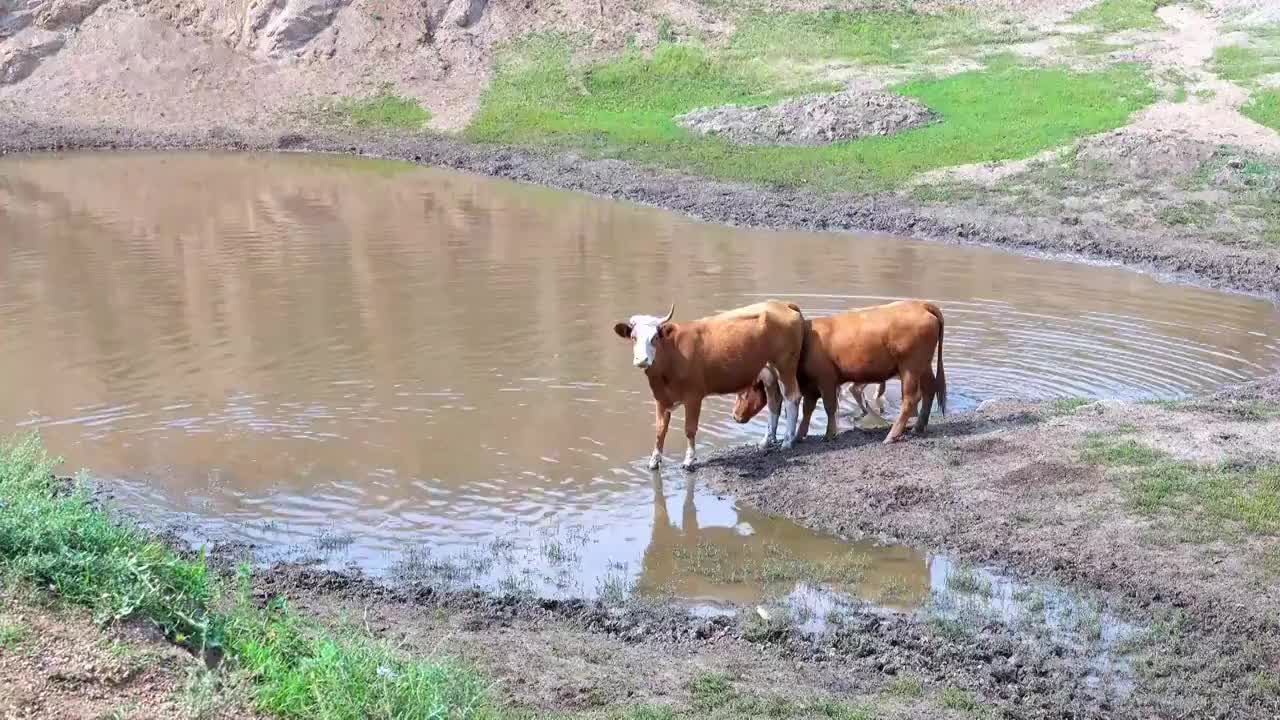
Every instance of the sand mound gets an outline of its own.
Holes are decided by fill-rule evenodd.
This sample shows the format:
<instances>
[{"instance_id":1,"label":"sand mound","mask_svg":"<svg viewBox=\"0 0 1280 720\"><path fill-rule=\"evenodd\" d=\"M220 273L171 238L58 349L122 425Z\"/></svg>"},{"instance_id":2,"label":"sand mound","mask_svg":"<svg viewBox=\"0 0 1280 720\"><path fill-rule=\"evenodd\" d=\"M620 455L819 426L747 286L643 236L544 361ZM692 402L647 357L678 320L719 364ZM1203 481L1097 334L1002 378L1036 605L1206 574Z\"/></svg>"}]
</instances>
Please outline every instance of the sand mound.
<instances>
[{"instance_id":1,"label":"sand mound","mask_svg":"<svg viewBox=\"0 0 1280 720\"><path fill-rule=\"evenodd\" d=\"M847 90L838 93L801 97L770 106L728 106L698 109L675 118L678 124L696 133L723 137L735 143L751 145L819 145L868 136L887 135L928 124L935 116L927 107L912 98L881 91Z\"/></svg>"}]
</instances>

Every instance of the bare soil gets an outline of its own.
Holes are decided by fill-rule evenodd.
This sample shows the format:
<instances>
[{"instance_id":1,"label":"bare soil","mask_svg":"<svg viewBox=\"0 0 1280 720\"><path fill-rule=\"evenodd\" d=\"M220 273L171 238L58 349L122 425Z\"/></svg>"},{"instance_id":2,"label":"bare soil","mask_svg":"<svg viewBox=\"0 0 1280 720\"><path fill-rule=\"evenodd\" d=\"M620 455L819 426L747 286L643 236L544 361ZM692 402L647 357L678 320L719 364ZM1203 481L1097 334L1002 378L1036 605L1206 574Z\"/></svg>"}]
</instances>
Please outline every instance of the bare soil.
<instances>
[{"instance_id":1,"label":"bare soil","mask_svg":"<svg viewBox=\"0 0 1280 720\"><path fill-rule=\"evenodd\" d=\"M102 627L80 611L51 605L8 589L0 592L0 713L0 718L79 720L175 720L198 717L213 720L259 717L234 694L208 684L214 680L197 658L169 643L161 632L135 623Z\"/></svg>"},{"instance_id":2,"label":"bare soil","mask_svg":"<svg viewBox=\"0 0 1280 720\"><path fill-rule=\"evenodd\" d=\"M1255 691L1259 672L1271 678L1280 666L1280 595L1274 583L1280 539L1272 534L1212 528L1196 509L1144 512L1136 508L1129 474L1091 462L1085 453L1091 438L1124 438L1180 461L1215 467L1262 468L1280 465L1280 415L1258 414L1257 407L1280 408L1280 384L1273 379L1177 407L1101 401L1076 408L995 401L930 429L929 436L890 446L880 445L883 431L850 430L831 443L809 441L800 452L764 455L747 449L729 450L709 459L700 478L758 508L845 536L871 535L932 548L946 548L965 559L1103 592L1112 609L1163 628L1176 664L1142 664L1134 698L1146 697L1155 716L1272 717L1280 710L1280 693ZM1176 618L1177 632L1168 632L1169 618Z\"/></svg>"}]
</instances>

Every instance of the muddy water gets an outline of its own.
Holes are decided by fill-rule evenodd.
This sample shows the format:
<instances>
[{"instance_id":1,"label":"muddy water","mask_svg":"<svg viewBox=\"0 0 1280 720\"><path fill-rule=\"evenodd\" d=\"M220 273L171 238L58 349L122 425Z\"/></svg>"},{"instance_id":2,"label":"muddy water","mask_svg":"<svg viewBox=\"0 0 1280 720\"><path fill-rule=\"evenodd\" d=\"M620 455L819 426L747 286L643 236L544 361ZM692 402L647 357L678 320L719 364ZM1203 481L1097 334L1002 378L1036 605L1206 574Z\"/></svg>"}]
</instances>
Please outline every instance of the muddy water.
<instances>
[{"instance_id":1,"label":"muddy water","mask_svg":"<svg viewBox=\"0 0 1280 720\"><path fill-rule=\"evenodd\" d=\"M49 446L75 466L121 482L125 501L142 512L216 529L225 537L299 557L470 581L594 592L630 587L703 600L751 601L776 583L826 568L888 604L913 605L938 583L929 558L906 549L856 545L863 571L844 572L850 546L750 511L698 488L676 469L653 475L642 466L653 438L647 387L611 328L615 320L677 304L677 318L694 317L773 296L794 299L813 315L910 296L936 299L947 313L947 365L952 405L961 410L991 396L1171 398L1259 375L1280 366L1280 316L1263 301L1156 283L1140 274L890 238L754 231L700 224L672 214L559 192L398 164L322 157L194 155L15 156L0 161L0 418L5 429L39 428ZM734 443L761 431L732 424L724 401L704 411L702 439L710 444ZM670 456L684 450L678 429Z\"/></svg>"}]
</instances>

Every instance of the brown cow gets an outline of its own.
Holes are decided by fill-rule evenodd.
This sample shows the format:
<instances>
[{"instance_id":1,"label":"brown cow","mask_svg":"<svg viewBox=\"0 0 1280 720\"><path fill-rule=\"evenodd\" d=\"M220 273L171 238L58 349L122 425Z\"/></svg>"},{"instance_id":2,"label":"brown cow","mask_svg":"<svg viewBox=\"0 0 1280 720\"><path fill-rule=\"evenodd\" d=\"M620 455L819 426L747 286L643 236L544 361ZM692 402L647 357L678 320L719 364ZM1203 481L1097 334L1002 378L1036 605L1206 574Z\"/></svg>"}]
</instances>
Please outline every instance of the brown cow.
<instances>
[{"instance_id":1,"label":"brown cow","mask_svg":"<svg viewBox=\"0 0 1280 720\"><path fill-rule=\"evenodd\" d=\"M941 311L935 304L916 300L908 300L807 320L799 380L805 400L804 414L798 432L799 439L806 435L810 418L819 396L823 399L828 418L826 437L830 440L837 432L838 388L845 382L865 384L883 382L895 376L902 381L902 409L884 442L890 443L900 439L908 420L920 405L915 431L920 435L926 431L935 394L944 413L946 404L946 387L942 353L944 323ZM745 423L772 401L771 378L767 371L761 373L754 384L739 393L733 414L736 421ZM936 377L931 366L936 346L938 360Z\"/></svg>"},{"instance_id":2,"label":"brown cow","mask_svg":"<svg viewBox=\"0 0 1280 720\"><path fill-rule=\"evenodd\" d=\"M618 336L633 340L633 364L645 372L656 404L656 441L649 467L658 468L672 410L684 403L687 449L683 466L690 469L695 461L695 441L702 401L708 395L737 393L755 382L766 367L776 381L763 391L772 397L769 432L761 445L766 446L776 438L778 415L784 393L788 402L787 432L783 445L789 448L794 441L799 413L800 392L796 378L805 328L803 316L796 305L770 300L698 320L677 323L671 322L674 306L665 318L638 314L613 327Z\"/></svg>"}]
</instances>

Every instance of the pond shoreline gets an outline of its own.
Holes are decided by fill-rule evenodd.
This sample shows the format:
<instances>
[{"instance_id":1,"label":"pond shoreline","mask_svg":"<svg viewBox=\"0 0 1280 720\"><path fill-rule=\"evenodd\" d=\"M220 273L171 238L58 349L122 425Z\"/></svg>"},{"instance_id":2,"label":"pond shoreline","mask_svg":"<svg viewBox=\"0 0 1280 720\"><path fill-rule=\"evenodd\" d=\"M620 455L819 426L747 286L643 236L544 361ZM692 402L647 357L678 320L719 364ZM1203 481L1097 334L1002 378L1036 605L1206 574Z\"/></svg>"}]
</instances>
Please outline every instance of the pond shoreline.
<instances>
[{"instance_id":1,"label":"pond shoreline","mask_svg":"<svg viewBox=\"0 0 1280 720\"><path fill-rule=\"evenodd\" d=\"M0 154L85 151L150 151L315 152L400 160L578 192L666 209L709 222L750 227L886 234L938 242L996 247L1027 255L1118 266L1176 282L1259 296L1276 301L1280 294L1280 253L1236 248L1158 232L1122 231L1075 217L1058 220L1011 216L996 209L943 205L923 205L895 193L819 195L800 188L770 188L633 165L624 161L587 159L575 154L476 144L444 136L314 131L235 130L216 128L180 132L48 124L13 118L0 120Z\"/></svg>"}]
</instances>

